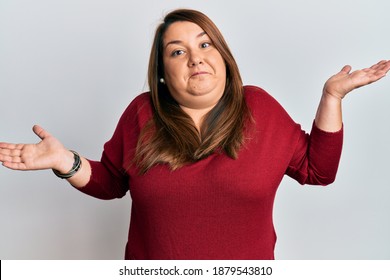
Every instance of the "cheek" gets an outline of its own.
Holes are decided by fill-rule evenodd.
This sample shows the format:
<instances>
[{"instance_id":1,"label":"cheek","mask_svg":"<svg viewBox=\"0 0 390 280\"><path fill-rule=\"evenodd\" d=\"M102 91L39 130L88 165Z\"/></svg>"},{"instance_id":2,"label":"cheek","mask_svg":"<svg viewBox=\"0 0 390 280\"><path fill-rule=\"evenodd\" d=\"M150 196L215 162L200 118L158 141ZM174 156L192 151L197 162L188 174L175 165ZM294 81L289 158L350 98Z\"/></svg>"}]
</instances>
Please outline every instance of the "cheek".
<instances>
[{"instance_id":1,"label":"cheek","mask_svg":"<svg viewBox=\"0 0 390 280\"><path fill-rule=\"evenodd\" d=\"M183 75L183 69L182 65L179 64L181 63L168 63L164 65L164 67L165 77L169 79L170 78L171 78L171 82L177 82L177 78Z\"/></svg>"},{"instance_id":2,"label":"cheek","mask_svg":"<svg viewBox=\"0 0 390 280\"><path fill-rule=\"evenodd\" d=\"M175 99L177 99L176 94L178 92L182 90L186 86L183 77L183 71L181 67L176 62L175 64L171 63L168 63L164 65L164 78L167 86L169 90Z\"/></svg>"},{"instance_id":3,"label":"cheek","mask_svg":"<svg viewBox=\"0 0 390 280\"><path fill-rule=\"evenodd\" d=\"M220 79L225 81L226 77L226 66L224 62L225 61L223 61L219 63L216 70L218 74L218 76Z\"/></svg>"},{"instance_id":4,"label":"cheek","mask_svg":"<svg viewBox=\"0 0 390 280\"><path fill-rule=\"evenodd\" d=\"M214 56L213 59L213 63L215 68L220 76L226 76L226 66L224 61L221 55L218 52L218 55Z\"/></svg>"}]
</instances>

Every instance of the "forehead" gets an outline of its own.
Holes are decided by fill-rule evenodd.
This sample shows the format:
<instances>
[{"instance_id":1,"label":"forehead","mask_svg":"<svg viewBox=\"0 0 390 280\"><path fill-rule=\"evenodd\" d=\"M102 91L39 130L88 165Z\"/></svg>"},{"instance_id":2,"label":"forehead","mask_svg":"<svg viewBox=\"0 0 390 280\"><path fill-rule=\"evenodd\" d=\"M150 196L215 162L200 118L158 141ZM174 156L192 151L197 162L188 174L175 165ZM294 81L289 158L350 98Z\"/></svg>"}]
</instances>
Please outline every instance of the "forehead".
<instances>
[{"instance_id":1,"label":"forehead","mask_svg":"<svg viewBox=\"0 0 390 280\"><path fill-rule=\"evenodd\" d=\"M204 30L198 25L192 22L186 21L179 21L171 24L167 29L165 33L163 39L164 43L164 47L168 43L172 41L179 41L183 42L191 40L195 38L204 33Z\"/></svg>"}]
</instances>

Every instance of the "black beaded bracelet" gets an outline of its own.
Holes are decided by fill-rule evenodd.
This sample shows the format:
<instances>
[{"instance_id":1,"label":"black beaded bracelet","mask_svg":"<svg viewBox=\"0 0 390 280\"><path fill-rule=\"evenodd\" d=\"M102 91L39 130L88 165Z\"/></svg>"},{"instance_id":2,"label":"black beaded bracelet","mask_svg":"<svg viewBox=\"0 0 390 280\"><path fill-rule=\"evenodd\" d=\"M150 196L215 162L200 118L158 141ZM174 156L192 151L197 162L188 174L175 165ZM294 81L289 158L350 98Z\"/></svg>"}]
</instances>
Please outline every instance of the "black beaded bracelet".
<instances>
[{"instance_id":1,"label":"black beaded bracelet","mask_svg":"<svg viewBox=\"0 0 390 280\"><path fill-rule=\"evenodd\" d=\"M80 157L78 153L72 150L70 150L74 155L74 161L72 169L67 173L64 174L59 172L58 170L52 169L55 175L60 178L63 179L67 179L73 176L81 167L81 162L82 164Z\"/></svg>"}]
</instances>

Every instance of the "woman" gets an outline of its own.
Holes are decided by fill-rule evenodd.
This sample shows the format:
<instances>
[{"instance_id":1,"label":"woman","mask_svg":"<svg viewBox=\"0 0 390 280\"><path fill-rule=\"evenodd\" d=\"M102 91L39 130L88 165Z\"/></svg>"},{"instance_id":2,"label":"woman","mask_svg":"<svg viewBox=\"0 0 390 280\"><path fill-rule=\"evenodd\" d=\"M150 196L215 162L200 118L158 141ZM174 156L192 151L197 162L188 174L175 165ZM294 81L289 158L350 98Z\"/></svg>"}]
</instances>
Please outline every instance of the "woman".
<instances>
[{"instance_id":1,"label":"woman","mask_svg":"<svg viewBox=\"0 0 390 280\"><path fill-rule=\"evenodd\" d=\"M273 259L276 239L272 218L272 211L275 194L283 176L287 174L302 184L326 185L334 181L341 153L343 132L341 109L341 100L352 90L383 78L390 68L390 61L382 61L369 68L352 72L348 65L326 82L311 132L307 134L293 121L279 104L262 89L252 86L243 86L237 65L223 37L211 20L201 13L193 10L175 10L167 15L156 31L150 58L148 76L150 91L136 97L123 114L111 139L105 145L101 161L92 161L66 149L58 140L38 125L32 129L43 140L37 144L22 144L0 143L0 160L5 167L18 170L52 169L57 176L65 178L78 190L101 199L122 198L129 189L132 200L131 220L125 259Z\"/></svg>"}]
</instances>

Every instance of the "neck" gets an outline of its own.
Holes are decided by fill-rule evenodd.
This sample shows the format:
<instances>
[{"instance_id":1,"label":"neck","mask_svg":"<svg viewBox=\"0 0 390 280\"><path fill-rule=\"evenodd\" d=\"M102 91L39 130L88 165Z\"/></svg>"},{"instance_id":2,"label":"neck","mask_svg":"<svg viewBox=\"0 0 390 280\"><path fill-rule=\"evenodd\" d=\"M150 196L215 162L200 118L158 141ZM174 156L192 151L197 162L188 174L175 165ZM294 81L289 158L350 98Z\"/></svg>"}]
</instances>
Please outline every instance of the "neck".
<instances>
[{"instance_id":1,"label":"neck","mask_svg":"<svg viewBox=\"0 0 390 280\"><path fill-rule=\"evenodd\" d=\"M190 108L182 106L181 105L182 110L190 116L194 123L198 131L200 131L200 128L202 124L203 118L215 105L212 106L207 108L197 109Z\"/></svg>"}]
</instances>

